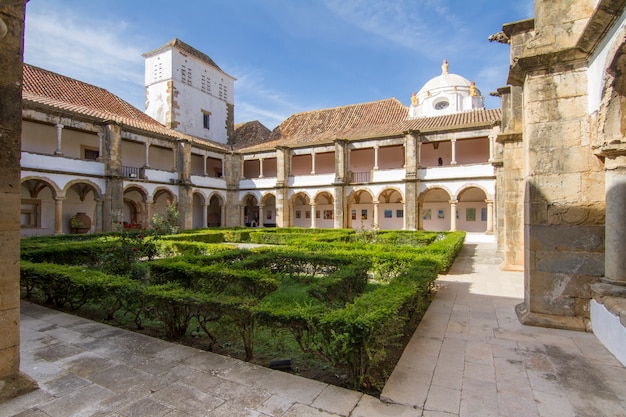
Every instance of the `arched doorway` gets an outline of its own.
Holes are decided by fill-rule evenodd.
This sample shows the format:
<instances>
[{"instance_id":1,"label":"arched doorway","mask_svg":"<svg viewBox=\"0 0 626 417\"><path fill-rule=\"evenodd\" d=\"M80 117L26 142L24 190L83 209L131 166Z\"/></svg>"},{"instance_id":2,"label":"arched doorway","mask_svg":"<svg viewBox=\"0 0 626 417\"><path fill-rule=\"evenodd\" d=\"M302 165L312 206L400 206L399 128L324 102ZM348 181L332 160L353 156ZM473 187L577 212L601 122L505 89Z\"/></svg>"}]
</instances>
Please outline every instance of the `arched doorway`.
<instances>
[{"instance_id":1,"label":"arched doorway","mask_svg":"<svg viewBox=\"0 0 626 417\"><path fill-rule=\"evenodd\" d=\"M374 218L374 199L372 193L368 190L355 190L350 194L348 202L349 226L355 229L371 229L376 224L376 220Z\"/></svg>"},{"instance_id":2,"label":"arched doorway","mask_svg":"<svg viewBox=\"0 0 626 417\"><path fill-rule=\"evenodd\" d=\"M320 192L315 198L315 228L334 228L334 200L333 195L328 192Z\"/></svg>"},{"instance_id":3,"label":"arched doorway","mask_svg":"<svg viewBox=\"0 0 626 417\"><path fill-rule=\"evenodd\" d=\"M457 210L459 214L456 224L457 230L463 230L469 232L479 232L484 233L487 229L487 197L484 191L477 187L468 187L461 191L458 196Z\"/></svg>"},{"instance_id":4,"label":"arched doorway","mask_svg":"<svg viewBox=\"0 0 626 417\"><path fill-rule=\"evenodd\" d=\"M311 213L310 198L305 192L301 192L294 195L291 200L292 202L291 206L292 210L292 226L297 227L311 228Z\"/></svg>"},{"instance_id":5,"label":"arched doorway","mask_svg":"<svg viewBox=\"0 0 626 417\"><path fill-rule=\"evenodd\" d=\"M421 229L428 231L446 231L450 230L451 224L451 215L457 216L457 213L451 213L450 194L443 188L436 187L428 190L419 195L419 200L421 203L420 217Z\"/></svg>"},{"instance_id":6,"label":"arched doorway","mask_svg":"<svg viewBox=\"0 0 626 417\"><path fill-rule=\"evenodd\" d=\"M378 198L378 218L376 220L380 230L399 230L404 229L404 206L402 194L396 189L385 189L380 194Z\"/></svg>"},{"instance_id":7,"label":"arched doorway","mask_svg":"<svg viewBox=\"0 0 626 417\"><path fill-rule=\"evenodd\" d=\"M215 194L210 197L208 206L207 207L207 227L218 227L222 226L222 208L224 203L222 198L217 194Z\"/></svg>"}]
</instances>

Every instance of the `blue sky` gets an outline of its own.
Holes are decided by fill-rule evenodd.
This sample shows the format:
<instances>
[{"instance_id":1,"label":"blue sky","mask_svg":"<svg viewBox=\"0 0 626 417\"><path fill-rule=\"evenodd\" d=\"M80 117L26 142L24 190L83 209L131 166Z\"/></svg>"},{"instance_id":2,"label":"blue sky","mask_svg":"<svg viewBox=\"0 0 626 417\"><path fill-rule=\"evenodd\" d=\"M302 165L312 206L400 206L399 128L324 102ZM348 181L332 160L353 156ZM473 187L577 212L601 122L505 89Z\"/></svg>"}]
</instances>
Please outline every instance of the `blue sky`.
<instances>
[{"instance_id":1,"label":"blue sky","mask_svg":"<svg viewBox=\"0 0 626 417\"><path fill-rule=\"evenodd\" d=\"M144 110L143 53L159 47L176 37L208 55L226 72L235 77L235 123L258 120L272 129L293 113L379 100L394 97L409 106L411 93L440 73L443 59L449 60L449 71L474 81L485 97L487 108L500 107L500 100L488 95L506 83L509 60L508 45L487 42L488 36L501 30L503 24L532 17L534 1L468 0L186 0L30 0L27 4L24 61L104 88Z\"/></svg>"}]
</instances>

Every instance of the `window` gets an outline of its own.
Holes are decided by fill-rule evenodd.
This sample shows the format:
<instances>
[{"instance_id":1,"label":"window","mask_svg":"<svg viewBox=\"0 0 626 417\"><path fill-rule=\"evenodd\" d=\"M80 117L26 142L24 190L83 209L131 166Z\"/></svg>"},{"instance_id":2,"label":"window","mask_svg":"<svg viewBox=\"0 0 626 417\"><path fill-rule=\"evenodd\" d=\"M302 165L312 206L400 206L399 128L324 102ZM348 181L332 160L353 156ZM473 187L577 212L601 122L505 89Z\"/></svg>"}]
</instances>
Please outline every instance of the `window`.
<instances>
[{"instance_id":1,"label":"window","mask_svg":"<svg viewBox=\"0 0 626 417\"><path fill-rule=\"evenodd\" d=\"M37 199L22 199L21 203L20 224L22 228L35 228L40 227L41 223L40 221L41 213L41 201Z\"/></svg>"},{"instance_id":2,"label":"window","mask_svg":"<svg viewBox=\"0 0 626 417\"><path fill-rule=\"evenodd\" d=\"M187 71L186 66L183 65L181 68L181 80L183 83L187 83Z\"/></svg>"},{"instance_id":3,"label":"window","mask_svg":"<svg viewBox=\"0 0 626 417\"><path fill-rule=\"evenodd\" d=\"M83 159L87 160L91 160L96 161L99 157L99 150L91 148L83 148Z\"/></svg>"},{"instance_id":4,"label":"window","mask_svg":"<svg viewBox=\"0 0 626 417\"><path fill-rule=\"evenodd\" d=\"M445 99L434 103L434 108L437 110L442 110L448 107L449 106L449 102Z\"/></svg>"},{"instance_id":5,"label":"window","mask_svg":"<svg viewBox=\"0 0 626 417\"><path fill-rule=\"evenodd\" d=\"M203 128L208 129L210 129L210 112L206 112L204 111L202 112L203 116Z\"/></svg>"}]
</instances>

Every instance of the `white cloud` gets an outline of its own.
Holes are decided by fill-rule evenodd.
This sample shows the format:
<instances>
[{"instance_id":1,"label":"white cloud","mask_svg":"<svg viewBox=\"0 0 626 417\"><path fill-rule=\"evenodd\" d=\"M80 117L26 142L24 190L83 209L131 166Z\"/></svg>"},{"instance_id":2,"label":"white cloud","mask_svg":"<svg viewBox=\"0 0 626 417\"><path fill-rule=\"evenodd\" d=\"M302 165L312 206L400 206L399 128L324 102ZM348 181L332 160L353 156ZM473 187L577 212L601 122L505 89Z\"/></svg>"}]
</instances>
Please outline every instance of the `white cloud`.
<instances>
[{"instance_id":1,"label":"white cloud","mask_svg":"<svg viewBox=\"0 0 626 417\"><path fill-rule=\"evenodd\" d=\"M295 103L284 93L267 87L265 84L263 73L258 70L246 68L239 68L232 71L238 75L235 87L236 100L235 101L235 116L237 123L249 121L258 120L271 130L292 114L305 110L304 105Z\"/></svg>"},{"instance_id":2,"label":"white cloud","mask_svg":"<svg viewBox=\"0 0 626 417\"><path fill-rule=\"evenodd\" d=\"M137 85L143 88L143 61L141 48L133 44L126 23L92 19L74 14L71 9L58 8L50 9L31 7L27 8L25 39L25 61L81 80L103 86L108 82Z\"/></svg>"},{"instance_id":3,"label":"white cloud","mask_svg":"<svg viewBox=\"0 0 626 417\"><path fill-rule=\"evenodd\" d=\"M404 0L381 2L368 2L361 0L327 0L325 5L334 13L350 24L364 31L375 35L383 39L414 51L425 56L441 56L442 52L455 46L450 40L450 34L457 34L464 29L460 20L444 6L440 2L434 1L417 2Z\"/></svg>"}]
</instances>

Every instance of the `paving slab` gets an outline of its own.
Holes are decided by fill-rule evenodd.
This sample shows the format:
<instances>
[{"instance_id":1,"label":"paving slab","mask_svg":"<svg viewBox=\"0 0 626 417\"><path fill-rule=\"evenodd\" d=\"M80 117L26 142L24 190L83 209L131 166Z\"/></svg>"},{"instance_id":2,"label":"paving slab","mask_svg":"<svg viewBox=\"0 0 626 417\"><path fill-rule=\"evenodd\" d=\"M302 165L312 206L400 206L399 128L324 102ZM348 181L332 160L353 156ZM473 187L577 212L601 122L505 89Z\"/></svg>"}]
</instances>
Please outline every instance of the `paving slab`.
<instances>
[{"instance_id":1,"label":"paving slab","mask_svg":"<svg viewBox=\"0 0 626 417\"><path fill-rule=\"evenodd\" d=\"M0 404L0 416L39 417L83 416L88 417L184 417L209 416L308 417L437 417L480 416L523 417L626 416L626 370L600 343L593 334L525 326L519 323L514 308L523 299L523 272L499 271L500 258L492 241L467 242L449 272L438 279L436 296L383 389L381 399L327 384L109 326L23 301L21 320L21 370L37 382L40 389Z\"/></svg>"}]
</instances>

